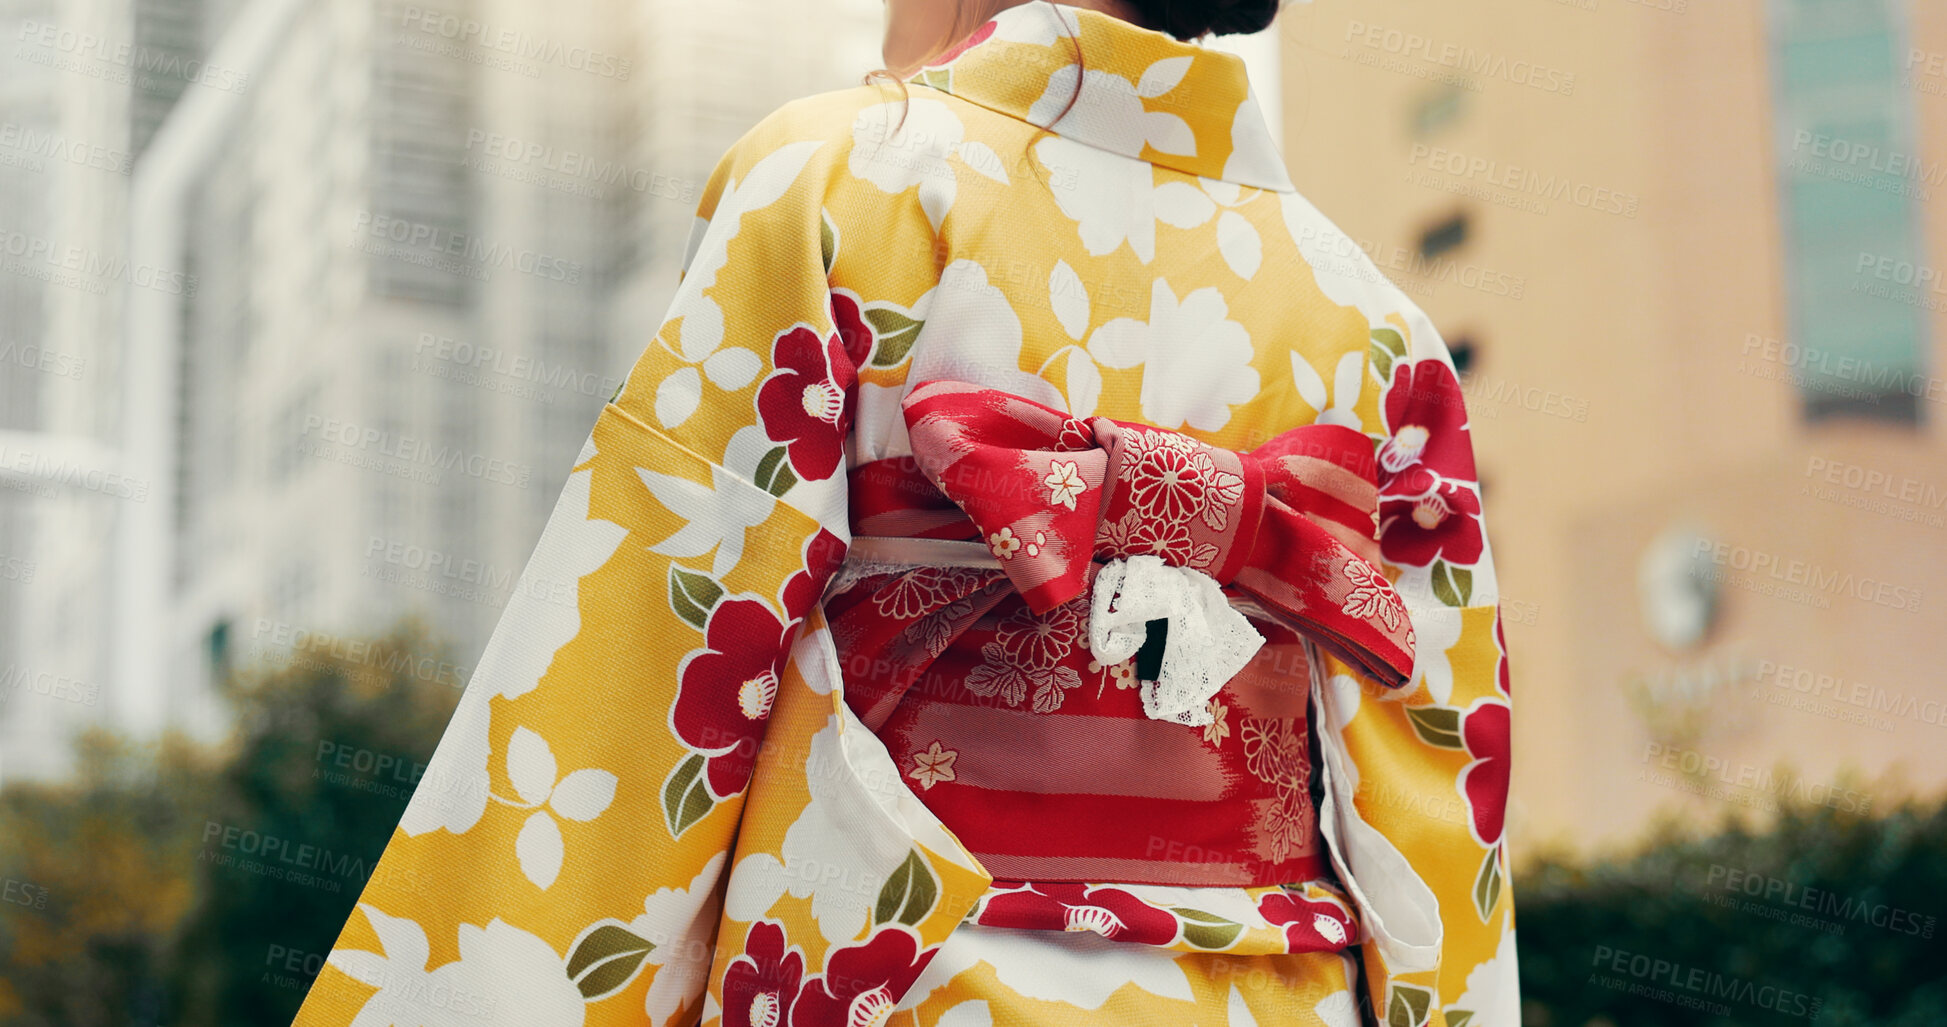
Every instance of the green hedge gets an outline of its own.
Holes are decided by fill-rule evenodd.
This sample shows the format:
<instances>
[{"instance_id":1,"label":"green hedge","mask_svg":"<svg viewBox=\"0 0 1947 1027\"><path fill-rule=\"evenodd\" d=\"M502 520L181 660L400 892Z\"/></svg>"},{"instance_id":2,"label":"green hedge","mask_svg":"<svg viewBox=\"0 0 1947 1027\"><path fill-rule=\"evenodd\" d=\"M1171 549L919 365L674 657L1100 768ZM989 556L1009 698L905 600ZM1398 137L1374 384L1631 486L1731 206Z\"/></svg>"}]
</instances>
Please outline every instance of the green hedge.
<instances>
[{"instance_id":1,"label":"green hedge","mask_svg":"<svg viewBox=\"0 0 1947 1027\"><path fill-rule=\"evenodd\" d=\"M1865 817L1806 802L1786 803L1771 824L1754 830L1731 821L1707 835L1665 825L1634 855L1588 863L1558 858L1539 858L1514 875L1524 1023L1534 1027L1807 1023L1896 1027L1947 1025L1947 947L1941 936L1947 905L1947 802L1914 799Z\"/></svg>"}]
</instances>

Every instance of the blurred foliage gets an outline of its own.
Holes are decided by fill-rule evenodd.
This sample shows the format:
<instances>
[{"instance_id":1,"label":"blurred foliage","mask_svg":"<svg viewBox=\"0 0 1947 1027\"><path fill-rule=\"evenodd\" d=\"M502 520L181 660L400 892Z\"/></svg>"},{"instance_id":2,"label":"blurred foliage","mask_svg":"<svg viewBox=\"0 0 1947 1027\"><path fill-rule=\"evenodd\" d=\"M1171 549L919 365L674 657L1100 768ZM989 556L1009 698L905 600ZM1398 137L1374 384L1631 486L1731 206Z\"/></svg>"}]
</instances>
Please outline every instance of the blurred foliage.
<instances>
[{"instance_id":1,"label":"blurred foliage","mask_svg":"<svg viewBox=\"0 0 1947 1027\"><path fill-rule=\"evenodd\" d=\"M1524 1024L1528 1027L1617 1027L1803 1023L1913 1027L1947 1023L1947 946L1942 937L1947 901L1947 798L1919 799L1905 793L1896 805L1856 814L1802 799L1780 802L1778 813L1756 828L1735 814L1707 830L1666 816L1630 854L1592 860L1539 855L1513 874ZM1661 991L1660 997L1637 996L1598 977ZM1728 1016L1669 997L1685 996L1730 1007ZM1869 789L1877 800L1904 788L1884 781Z\"/></svg>"},{"instance_id":2,"label":"blurred foliage","mask_svg":"<svg viewBox=\"0 0 1947 1027\"><path fill-rule=\"evenodd\" d=\"M425 672L439 650L410 623L369 645L346 642L239 674L219 686L238 717L232 736L220 747L200 747L174 737L139 746L97 730L78 738L75 778L58 784L8 785L0 800L0 1026L27 1027L279 1025L289 1023L389 838L460 694L449 677ZM1662 822L1632 852L1596 859L1537 854L1514 873L1525 1023L1532 1027L1781 1024L1811 1019L1732 997L1728 1017L1598 984L1597 974L1682 994L1692 971L1817 998L1818 1024L1931 1025L1947 1022L1947 960L1936 922L1947 903L1947 804L1937 797L1856 814L1800 800L1755 827L1735 816L1705 829L1675 818ZM1618 952L1660 961L1673 970L1632 978L1604 962ZM1869 789L1878 798L1906 789L1881 783Z\"/></svg>"},{"instance_id":3,"label":"blurred foliage","mask_svg":"<svg viewBox=\"0 0 1947 1027\"><path fill-rule=\"evenodd\" d=\"M219 773L212 758L175 736L149 746L135 746L97 729L76 741L77 772L71 780L56 784L9 785L0 795L0 872L6 905L0 907L0 1022L21 1027L55 1027L153 1022L161 1004L168 940L196 901L195 854L202 823L200 807Z\"/></svg>"},{"instance_id":4,"label":"blurred foliage","mask_svg":"<svg viewBox=\"0 0 1947 1027\"><path fill-rule=\"evenodd\" d=\"M10 1027L94 1027L98 1025L274 1025L290 1023L387 842L460 694L450 675L427 672L440 653L417 625L408 623L370 644L336 639L328 649L300 649L280 664L247 669L218 685L237 717L233 734L221 747L199 748L175 738L139 748L97 730L79 740L80 774L56 786L10 786L0 793L0 878L32 887L0 910L0 1023Z\"/></svg>"}]
</instances>

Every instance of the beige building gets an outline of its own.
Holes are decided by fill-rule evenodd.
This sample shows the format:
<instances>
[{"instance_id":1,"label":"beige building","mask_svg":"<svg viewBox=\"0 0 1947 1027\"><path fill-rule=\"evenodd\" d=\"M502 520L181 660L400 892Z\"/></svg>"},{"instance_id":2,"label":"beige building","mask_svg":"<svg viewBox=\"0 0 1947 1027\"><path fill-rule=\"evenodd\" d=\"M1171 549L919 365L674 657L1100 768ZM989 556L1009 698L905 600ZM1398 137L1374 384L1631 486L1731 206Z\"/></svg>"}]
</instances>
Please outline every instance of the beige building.
<instances>
[{"instance_id":1,"label":"beige building","mask_svg":"<svg viewBox=\"0 0 1947 1027\"><path fill-rule=\"evenodd\" d=\"M1845 809L1889 806L1899 787L1841 777L1849 765L1870 777L1901 763L1911 784L1932 792L1947 773L1947 593L1947 110L1947 6L1896 0L1547 0L1439 7L1397 0L1316 0L1283 15L1286 153L1294 181L1428 311L1462 362L1514 670L1516 757L1511 824L1517 858L1552 842L1583 849L1628 842L1661 806L1684 808L1712 822L1724 811L1766 808L1790 791Z\"/></svg>"}]
</instances>

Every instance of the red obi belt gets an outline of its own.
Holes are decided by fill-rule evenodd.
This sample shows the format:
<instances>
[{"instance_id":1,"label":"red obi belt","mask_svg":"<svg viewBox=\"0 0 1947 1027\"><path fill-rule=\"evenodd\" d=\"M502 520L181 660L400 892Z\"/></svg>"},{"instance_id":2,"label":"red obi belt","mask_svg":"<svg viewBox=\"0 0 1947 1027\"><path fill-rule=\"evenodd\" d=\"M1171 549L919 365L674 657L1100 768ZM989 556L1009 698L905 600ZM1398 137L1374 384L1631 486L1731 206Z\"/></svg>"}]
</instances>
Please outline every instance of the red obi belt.
<instances>
[{"instance_id":1,"label":"red obi belt","mask_svg":"<svg viewBox=\"0 0 1947 1027\"><path fill-rule=\"evenodd\" d=\"M998 880L1256 886L1312 880L1330 874L1311 794L1308 640L1393 688L1407 683L1413 664L1413 633L1402 603L1377 565L1377 494L1371 440L1346 426L1312 425L1285 432L1246 454L1215 448L1174 431L1100 417L1084 419L1007 393L949 380L919 385L903 402L914 455L862 463L849 472L853 551L825 603L851 709L883 741L916 795Z\"/></svg>"}]
</instances>

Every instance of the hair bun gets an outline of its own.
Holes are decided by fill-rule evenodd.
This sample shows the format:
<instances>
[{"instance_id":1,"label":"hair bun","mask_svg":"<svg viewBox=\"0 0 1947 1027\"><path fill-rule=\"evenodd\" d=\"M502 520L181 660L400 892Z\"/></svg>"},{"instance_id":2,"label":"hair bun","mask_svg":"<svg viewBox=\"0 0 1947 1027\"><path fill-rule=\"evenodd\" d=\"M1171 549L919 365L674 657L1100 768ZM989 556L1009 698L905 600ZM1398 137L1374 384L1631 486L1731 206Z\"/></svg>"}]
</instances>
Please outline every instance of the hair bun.
<instances>
[{"instance_id":1,"label":"hair bun","mask_svg":"<svg viewBox=\"0 0 1947 1027\"><path fill-rule=\"evenodd\" d=\"M1131 0L1133 6L1140 11L1146 23L1181 40L1189 40L1208 33L1221 35L1258 33L1272 24L1281 6L1281 0Z\"/></svg>"}]
</instances>

